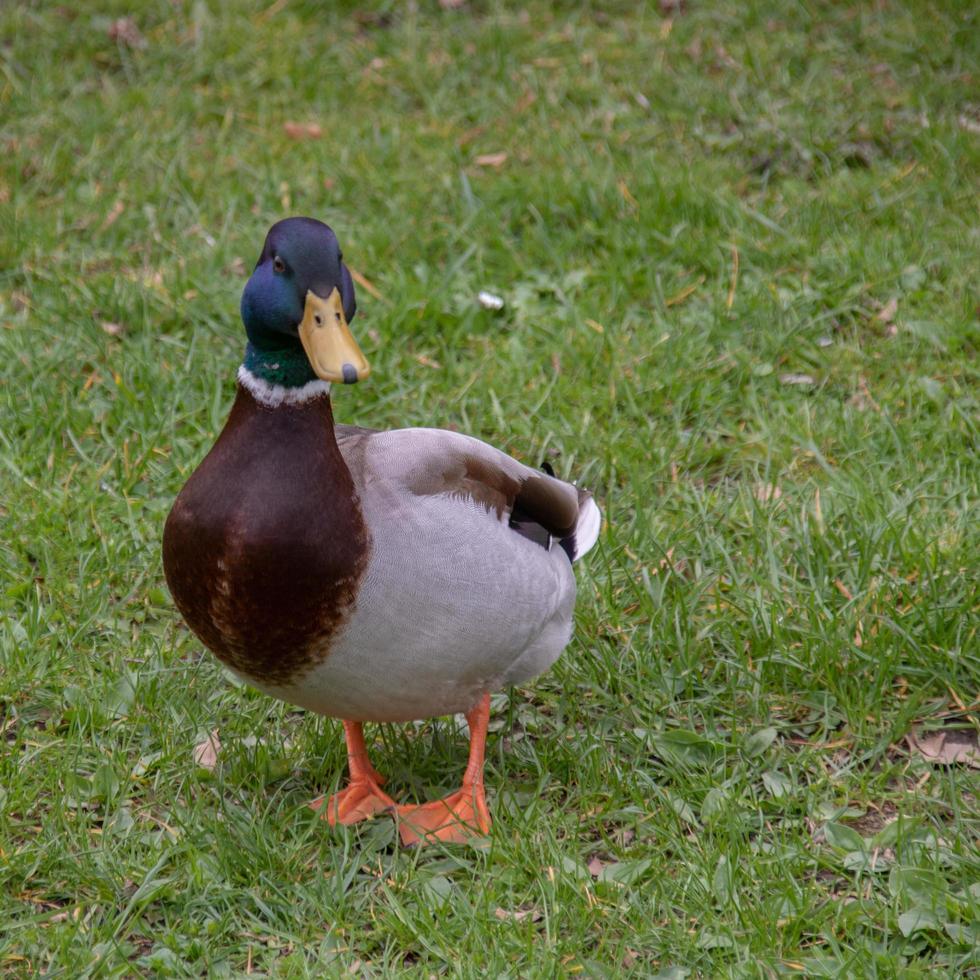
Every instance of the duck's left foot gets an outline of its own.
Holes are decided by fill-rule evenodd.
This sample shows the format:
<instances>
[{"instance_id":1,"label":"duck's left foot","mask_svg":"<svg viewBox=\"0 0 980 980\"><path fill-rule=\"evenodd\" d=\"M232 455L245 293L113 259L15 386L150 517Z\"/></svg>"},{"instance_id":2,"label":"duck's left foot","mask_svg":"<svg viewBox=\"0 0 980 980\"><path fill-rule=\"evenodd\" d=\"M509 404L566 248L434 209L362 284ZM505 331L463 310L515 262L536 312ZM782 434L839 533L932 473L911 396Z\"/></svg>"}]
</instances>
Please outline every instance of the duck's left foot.
<instances>
[{"instance_id":1,"label":"duck's left foot","mask_svg":"<svg viewBox=\"0 0 980 980\"><path fill-rule=\"evenodd\" d=\"M309 804L310 808L321 813L321 817L327 820L330 825L350 825L384 812L393 812L396 808L394 801L380 789L378 782L370 778L352 779L346 788L329 797L321 797Z\"/></svg>"},{"instance_id":2,"label":"duck's left foot","mask_svg":"<svg viewBox=\"0 0 980 980\"><path fill-rule=\"evenodd\" d=\"M488 834L492 826L482 784L471 784L440 800L415 806L398 806L399 831L402 842L406 847L439 841L445 843L464 843Z\"/></svg>"},{"instance_id":3,"label":"duck's left foot","mask_svg":"<svg viewBox=\"0 0 980 980\"><path fill-rule=\"evenodd\" d=\"M490 833L491 822L486 802L483 781L484 756L490 709L490 697L486 692L466 715L470 731L470 754L461 789L441 800L415 806L398 807L399 831L403 845L409 846L436 841L447 843L464 843Z\"/></svg>"}]
</instances>

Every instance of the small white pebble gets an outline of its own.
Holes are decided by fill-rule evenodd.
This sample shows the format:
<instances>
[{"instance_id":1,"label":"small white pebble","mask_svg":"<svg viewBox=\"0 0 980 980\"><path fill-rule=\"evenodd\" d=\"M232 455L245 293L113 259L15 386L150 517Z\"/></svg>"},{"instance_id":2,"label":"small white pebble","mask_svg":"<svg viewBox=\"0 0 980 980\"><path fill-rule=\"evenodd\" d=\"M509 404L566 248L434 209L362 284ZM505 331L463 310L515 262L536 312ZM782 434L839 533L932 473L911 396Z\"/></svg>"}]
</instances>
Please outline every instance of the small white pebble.
<instances>
[{"instance_id":1,"label":"small white pebble","mask_svg":"<svg viewBox=\"0 0 980 980\"><path fill-rule=\"evenodd\" d=\"M504 304L503 298L487 291L480 291L477 298L482 307L489 310L499 310L503 308Z\"/></svg>"}]
</instances>

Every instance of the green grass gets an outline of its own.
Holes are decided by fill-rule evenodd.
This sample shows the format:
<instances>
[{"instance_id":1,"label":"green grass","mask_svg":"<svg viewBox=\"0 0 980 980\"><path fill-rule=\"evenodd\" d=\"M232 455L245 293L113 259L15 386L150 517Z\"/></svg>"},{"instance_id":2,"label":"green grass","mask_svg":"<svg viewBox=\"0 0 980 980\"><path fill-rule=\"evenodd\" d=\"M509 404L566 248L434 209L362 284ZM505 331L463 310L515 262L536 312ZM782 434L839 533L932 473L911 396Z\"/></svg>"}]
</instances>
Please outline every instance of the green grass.
<instances>
[{"instance_id":1,"label":"green grass","mask_svg":"<svg viewBox=\"0 0 980 980\"><path fill-rule=\"evenodd\" d=\"M974 3L689 2L671 21L653 4L406 5L234 4L163 0L135 6L144 47L110 39L107 28L130 4L9 4L0 9L0 527L0 974L12 976L489 976L956 976L980 969L977 771L931 765L907 748L911 730L954 722L976 732L979 682L977 324L980 21ZM369 426L453 425L595 488L608 524L581 570L576 639L549 675L496 699L487 775L495 826L487 847L399 851L388 820L334 833L304 807L345 773L339 723L303 714L236 685L181 624L163 587L159 538L171 501L222 425L243 343L237 298L269 223L289 213L314 214L335 226L350 264L376 284L381 300L361 288L355 331L375 368L370 382L336 394L337 416ZM465 738L445 719L418 726L371 728L375 761L405 800L453 789L465 763ZM224 743L213 774L194 765L193 747L214 728ZM321 138L291 141L283 122L319 123ZM483 287L507 298L499 315L475 304ZM475 159L505 151L499 169Z\"/></svg>"}]
</instances>

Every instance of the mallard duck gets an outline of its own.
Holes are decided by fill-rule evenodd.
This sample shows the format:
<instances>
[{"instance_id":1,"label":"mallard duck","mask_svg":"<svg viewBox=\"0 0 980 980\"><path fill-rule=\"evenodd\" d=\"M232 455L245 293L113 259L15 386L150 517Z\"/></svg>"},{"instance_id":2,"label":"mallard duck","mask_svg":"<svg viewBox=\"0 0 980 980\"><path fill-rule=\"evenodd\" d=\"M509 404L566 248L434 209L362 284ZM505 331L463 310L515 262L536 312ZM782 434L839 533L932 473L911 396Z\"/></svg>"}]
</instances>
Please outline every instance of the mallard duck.
<instances>
[{"instance_id":1,"label":"mallard duck","mask_svg":"<svg viewBox=\"0 0 980 980\"><path fill-rule=\"evenodd\" d=\"M428 427L377 431L333 422L330 385L367 379L370 367L348 328L356 312L354 284L333 231L318 220L295 216L272 225L240 302L247 343L231 412L216 442L177 496L162 536L165 576L176 605L195 635L236 675L266 694L344 722L350 781L340 792L312 803L332 823L350 824L386 811L397 815L402 842L462 841L490 830L482 772L492 691L526 681L550 667L571 639L576 586L571 564L593 547L601 527L600 511L589 493L466 435ZM470 734L469 758L460 790L443 800L399 807L381 788L384 781L369 760L363 732L364 722L400 722L465 712Z\"/></svg>"}]
</instances>

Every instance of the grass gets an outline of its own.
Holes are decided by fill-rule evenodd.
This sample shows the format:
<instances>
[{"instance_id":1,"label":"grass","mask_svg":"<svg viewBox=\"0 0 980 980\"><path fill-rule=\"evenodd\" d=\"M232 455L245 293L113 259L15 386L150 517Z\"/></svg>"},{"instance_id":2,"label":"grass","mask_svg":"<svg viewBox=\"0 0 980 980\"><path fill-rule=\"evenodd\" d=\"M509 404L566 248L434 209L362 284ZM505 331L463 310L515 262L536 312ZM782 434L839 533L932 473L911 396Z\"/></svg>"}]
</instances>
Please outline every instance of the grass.
<instances>
[{"instance_id":1,"label":"grass","mask_svg":"<svg viewBox=\"0 0 980 980\"><path fill-rule=\"evenodd\" d=\"M648 4L365 4L150 2L135 10L112 0L96 5L15 4L0 9L0 349L4 382L0 391L0 973L14 977L215 976L874 976L975 975L980 964L980 820L975 769L934 766L908 747L908 734L952 724L976 733L980 672L977 491L978 19L975 4L773 2ZM453 425L595 488L609 523L581 571L576 637L558 666L524 689L497 695L487 774L496 826L486 847L399 851L388 820L331 833L304 806L345 772L340 727L236 686L180 623L163 586L159 536L172 499L223 423L243 342L236 302L268 224L289 212L317 215L337 228L347 259L377 290L360 289L355 330L375 368L370 382L335 397L337 416L371 426ZM465 762L465 739L448 720L372 729L375 761L405 800L453 789ZM223 744L213 773L194 764L194 746L216 728ZM481 288L507 299L500 314L476 305ZM291 139L283 123L318 124L319 137ZM139 32L109 37L114 19L132 14Z\"/></svg>"}]
</instances>

